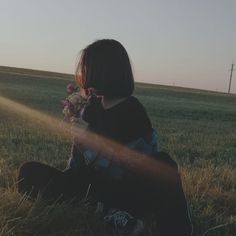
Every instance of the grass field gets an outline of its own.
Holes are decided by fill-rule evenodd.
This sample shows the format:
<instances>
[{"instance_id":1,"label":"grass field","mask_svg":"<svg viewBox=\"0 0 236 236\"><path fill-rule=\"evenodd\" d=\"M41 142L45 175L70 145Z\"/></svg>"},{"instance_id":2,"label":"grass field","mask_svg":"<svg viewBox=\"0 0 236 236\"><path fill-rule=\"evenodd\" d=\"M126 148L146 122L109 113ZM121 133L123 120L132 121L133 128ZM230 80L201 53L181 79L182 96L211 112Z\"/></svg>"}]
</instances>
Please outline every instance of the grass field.
<instances>
[{"instance_id":1,"label":"grass field","mask_svg":"<svg viewBox=\"0 0 236 236\"><path fill-rule=\"evenodd\" d=\"M236 95L232 95L196 90L138 83L136 87L135 94L145 106L152 121L154 128L158 130L161 149L169 153L179 164L184 186L191 210L193 221L197 235L202 235L208 230L207 236L231 236L236 235ZM61 169L65 167L70 149L70 138L50 129L37 117L32 118L22 113L17 113L14 107L0 102L0 236L15 235L112 235L108 228L94 215L92 209L82 205L74 207L66 203L62 204L56 203L48 206L40 197L35 202L31 202L16 192L16 176L17 170L22 163L29 160L36 160L52 165ZM70 75L12 68L0 67L0 96L24 105L28 107L62 120L61 108L61 100L66 96L65 87L74 78ZM156 235L154 226L147 230L146 235Z\"/></svg>"}]
</instances>

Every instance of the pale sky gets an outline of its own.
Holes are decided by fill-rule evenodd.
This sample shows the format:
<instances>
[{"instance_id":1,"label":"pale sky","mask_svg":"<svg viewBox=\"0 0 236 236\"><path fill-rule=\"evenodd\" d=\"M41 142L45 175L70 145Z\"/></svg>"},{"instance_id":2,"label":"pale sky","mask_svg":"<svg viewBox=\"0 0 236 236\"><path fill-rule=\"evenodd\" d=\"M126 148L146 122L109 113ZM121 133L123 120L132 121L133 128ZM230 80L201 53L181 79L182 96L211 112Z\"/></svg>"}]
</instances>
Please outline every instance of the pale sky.
<instances>
[{"instance_id":1,"label":"pale sky","mask_svg":"<svg viewBox=\"0 0 236 236\"><path fill-rule=\"evenodd\" d=\"M233 58L236 64L236 0L0 0L0 65L4 65L69 73L74 73L76 58L81 49L95 40L105 38L112 38L121 42L127 50L131 60L135 76L135 80L152 83L215 90L226 92L228 88L231 62ZM236 70L233 76L231 91L236 93Z\"/></svg>"}]
</instances>

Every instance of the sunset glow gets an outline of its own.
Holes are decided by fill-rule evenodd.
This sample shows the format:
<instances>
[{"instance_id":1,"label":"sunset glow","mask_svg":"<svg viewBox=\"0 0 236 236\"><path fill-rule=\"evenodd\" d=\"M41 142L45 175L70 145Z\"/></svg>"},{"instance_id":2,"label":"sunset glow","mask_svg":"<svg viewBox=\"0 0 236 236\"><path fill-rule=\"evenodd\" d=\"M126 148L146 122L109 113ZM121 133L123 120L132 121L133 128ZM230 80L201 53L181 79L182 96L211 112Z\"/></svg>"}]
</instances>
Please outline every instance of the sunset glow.
<instances>
[{"instance_id":1,"label":"sunset glow","mask_svg":"<svg viewBox=\"0 0 236 236\"><path fill-rule=\"evenodd\" d=\"M128 51L134 69L136 81L159 84L203 89L227 92L230 74L230 68L233 58L236 62L236 32L235 28L236 16L236 0L223 1L217 0L198 1L190 0L167 1L161 0L152 0L148 1L140 0L113 1L109 0L93 1L78 0L60 1L52 1L10 0L1 2L0 25L1 29L0 48L1 53L0 65L28 68L74 74L76 59L81 49L95 40L105 38L112 38L121 42ZM236 94L236 72L234 72L231 92Z\"/></svg>"}]
</instances>

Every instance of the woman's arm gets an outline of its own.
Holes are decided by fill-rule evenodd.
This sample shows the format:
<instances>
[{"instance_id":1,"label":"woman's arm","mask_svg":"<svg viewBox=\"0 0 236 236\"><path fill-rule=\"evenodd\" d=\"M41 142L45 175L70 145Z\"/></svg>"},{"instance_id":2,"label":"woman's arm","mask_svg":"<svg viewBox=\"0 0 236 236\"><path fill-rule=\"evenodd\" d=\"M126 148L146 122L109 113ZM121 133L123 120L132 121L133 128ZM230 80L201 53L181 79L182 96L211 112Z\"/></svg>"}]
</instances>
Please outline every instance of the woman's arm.
<instances>
[{"instance_id":1,"label":"woman's arm","mask_svg":"<svg viewBox=\"0 0 236 236\"><path fill-rule=\"evenodd\" d=\"M82 153L79 149L78 144L76 144L75 138L74 140L71 147L70 157L68 161L66 169L74 168L78 168L79 166L83 166L84 164L84 158Z\"/></svg>"}]
</instances>

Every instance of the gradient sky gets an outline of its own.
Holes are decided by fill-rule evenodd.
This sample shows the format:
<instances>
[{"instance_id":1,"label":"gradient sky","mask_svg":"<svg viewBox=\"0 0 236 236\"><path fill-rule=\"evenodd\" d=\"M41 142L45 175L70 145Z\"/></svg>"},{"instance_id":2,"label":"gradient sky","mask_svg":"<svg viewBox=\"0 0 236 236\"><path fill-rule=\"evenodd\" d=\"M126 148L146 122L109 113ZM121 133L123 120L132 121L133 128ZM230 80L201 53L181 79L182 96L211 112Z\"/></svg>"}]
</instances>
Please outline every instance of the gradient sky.
<instances>
[{"instance_id":1,"label":"gradient sky","mask_svg":"<svg viewBox=\"0 0 236 236\"><path fill-rule=\"evenodd\" d=\"M88 44L97 39L108 38L113 38L119 41L124 45L128 52L132 63L136 81L141 81L162 84L214 90L226 92L228 88L230 71L230 66L232 59L236 59L236 0L118 0L12 0L0 0L0 65L12 66L62 72L73 73L78 52ZM233 76L231 91L236 93L236 70Z\"/></svg>"}]
</instances>

